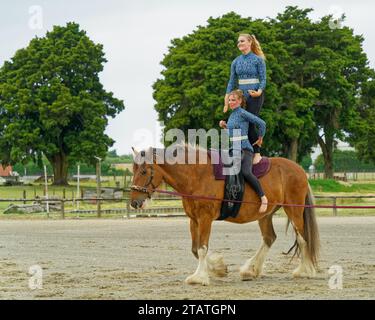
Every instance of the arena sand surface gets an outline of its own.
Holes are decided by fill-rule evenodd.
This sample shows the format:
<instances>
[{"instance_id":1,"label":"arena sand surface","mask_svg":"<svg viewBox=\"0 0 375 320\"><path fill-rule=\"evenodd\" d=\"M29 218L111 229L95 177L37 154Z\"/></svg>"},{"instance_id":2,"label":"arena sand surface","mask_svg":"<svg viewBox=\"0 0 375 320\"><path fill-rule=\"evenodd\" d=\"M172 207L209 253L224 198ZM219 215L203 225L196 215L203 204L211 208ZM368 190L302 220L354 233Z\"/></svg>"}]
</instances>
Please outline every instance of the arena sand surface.
<instances>
[{"instance_id":1,"label":"arena sand surface","mask_svg":"<svg viewBox=\"0 0 375 320\"><path fill-rule=\"evenodd\" d=\"M190 251L191 245L187 218L165 218L81 220L54 220L46 221L12 220L0 221L0 299L375 299L375 217L318 217L321 239L321 250L320 269L315 279L293 279L291 273L297 265L297 260L290 261L290 257L282 254L295 241L292 231L285 235L286 218L275 217L274 224L278 238L267 256L263 277L250 281L240 281L238 269L246 260L254 254L261 241L260 232L256 222L240 225L223 222L214 222L210 247L215 252L223 254L229 270L228 276L224 278L211 278L211 286L187 285L183 280L195 271L197 263ZM33 265L39 265L43 271L43 289L29 290L29 268ZM331 276L328 271L332 265L340 265L343 271L343 289L331 290L328 283Z\"/></svg>"}]
</instances>

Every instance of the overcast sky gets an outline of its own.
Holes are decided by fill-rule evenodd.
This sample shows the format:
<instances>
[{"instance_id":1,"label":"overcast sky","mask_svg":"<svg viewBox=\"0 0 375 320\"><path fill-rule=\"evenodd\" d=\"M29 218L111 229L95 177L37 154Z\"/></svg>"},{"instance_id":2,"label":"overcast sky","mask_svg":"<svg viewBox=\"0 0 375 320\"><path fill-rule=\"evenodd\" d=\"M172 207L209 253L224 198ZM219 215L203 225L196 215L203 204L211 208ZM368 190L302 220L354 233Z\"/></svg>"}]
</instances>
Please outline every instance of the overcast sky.
<instances>
[{"instance_id":1,"label":"overcast sky","mask_svg":"<svg viewBox=\"0 0 375 320\"><path fill-rule=\"evenodd\" d=\"M41 1L15 0L11 1L0 0L0 65L14 55L16 50L26 46L35 35L42 36L55 25L64 25L71 20L79 23L93 41L103 44L107 62L100 77L106 89L113 92L116 97L124 100L126 109L114 119L110 120L106 133L116 141L114 147L119 154L129 153L132 145L139 146L156 145L160 132L152 96L152 85L160 75L161 68L160 61L167 52L171 39L189 34L199 25L206 25L207 18L220 16L230 11L234 11L244 17L262 18L274 17L288 5L297 5L303 8L311 7L315 10L311 16L313 20L330 13L337 14L341 12L345 13L347 18L344 24L353 28L356 34L364 34L364 49L373 68L375 60L375 34L373 25L374 1L368 0L309 1L305 0L295 1L265 0L261 1L241 0L124 0L57 0ZM42 10L42 25L37 25L34 19L39 12L32 7L39 6ZM154 133L152 141L146 139L145 131Z\"/></svg>"}]
</instances>

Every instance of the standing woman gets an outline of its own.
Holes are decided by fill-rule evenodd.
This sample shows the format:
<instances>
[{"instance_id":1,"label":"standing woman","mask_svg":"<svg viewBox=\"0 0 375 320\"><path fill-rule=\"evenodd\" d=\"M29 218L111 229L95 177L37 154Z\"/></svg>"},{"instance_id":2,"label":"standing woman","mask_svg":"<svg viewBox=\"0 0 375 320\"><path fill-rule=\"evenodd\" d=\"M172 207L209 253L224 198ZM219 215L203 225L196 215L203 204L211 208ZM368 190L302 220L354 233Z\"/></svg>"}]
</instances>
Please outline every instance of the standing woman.
<instances>
[{"instance_id":1,"label":"standing woman","mask_svg":"<svg viewBox=\"0 0 375 320\"><path fill-rule=\"evenodd\" d=\"M266 86L266 73L265 56L258 41L254 35L246 34L240 34L238 40L237 46L242 53L241 55L234 59L231 65L231 72L224 101L224 112L228 112L228 107L229 93L237 88L243 91L246 102L246 110L254 115L258 116L264 101L264 90ZM253 123L249 123L248 137L250 142L254 147L254 152L253 165L261 161L260 148L256 143L258 136L255 125Z\"/></svg>"}]
</instances>

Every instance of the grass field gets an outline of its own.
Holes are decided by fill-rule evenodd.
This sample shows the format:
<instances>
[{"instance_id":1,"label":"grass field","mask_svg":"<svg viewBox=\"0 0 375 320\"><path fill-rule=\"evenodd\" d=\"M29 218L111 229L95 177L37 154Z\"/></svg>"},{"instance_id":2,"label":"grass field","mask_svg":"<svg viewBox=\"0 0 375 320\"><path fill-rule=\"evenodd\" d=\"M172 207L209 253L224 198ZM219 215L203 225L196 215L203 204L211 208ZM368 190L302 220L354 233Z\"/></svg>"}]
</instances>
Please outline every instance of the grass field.
<instances>
[{"instance_id":1,"label":"grass field","mask_svg":"<svg viewBox=\"0 0 375 320\"><path fill-rule=\"evenodd\" d=\"M339 196L375 195L375 182L358 182L348 183L338 182L334 180L310 180L310 184L315 195L328 196L332 195ZM44 194L44 185L40 184L36 184L28 186L0 186L0 199L23 199L26 193L26 199L32 199L36 197L42 197ZM97 206L96 201L87 201L78 203L72 201L65 203L65 218L76 218L79 214L75 212L68 213L76 209L83 210L96 210ZM49 198L56 197L63 198L64 194L66 199L75 199L77 196L77 188L74 182L71 185L66 187L48 186L48 190ZM42 219L47 218L46 213L20 214L3 214L3 211L12 203L21 203L23 202L0 201L0 219L4 218L9 219L22 219L26 218L33 219ZM337 205L356 206L375 205L375 198L371 199L358 199L351 198L347 199L337 199ZM375 209L338 209L337 213L341 216L362 215L375 215ZM168 200L154 199L148 207L182 207L181 200ZM111 209L124 209L127 205L125 201L102 201L101 206L102 210ZM318 208L316 213L320 216L333 216L333 209ZM89 181L80 183L81 189L96 188L96 181ZM316 199L316 204L325 205L332 205L332 199ZM106 182L102 183L102 187L115 187L116 184L112 177ZM118 217L122 217L124 213L106 213L101 216L109 218ZM96 217L96 213L79 213L80 218L92 218ZM49 218L60 218L60 212L51 212ZM283 215L282 209L277 214Z\"/></svg>"}]
</instances>

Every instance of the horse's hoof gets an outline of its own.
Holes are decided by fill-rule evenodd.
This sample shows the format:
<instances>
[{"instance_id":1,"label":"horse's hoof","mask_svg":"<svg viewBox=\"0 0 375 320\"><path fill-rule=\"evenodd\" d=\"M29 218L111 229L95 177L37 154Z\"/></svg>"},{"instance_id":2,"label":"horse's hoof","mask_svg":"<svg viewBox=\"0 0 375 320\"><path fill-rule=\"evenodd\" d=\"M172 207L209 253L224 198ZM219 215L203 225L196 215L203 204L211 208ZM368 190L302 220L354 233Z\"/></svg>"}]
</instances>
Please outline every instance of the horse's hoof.
<instances>
[{"instance_id":1,"label":"horse's hoof","mask_svg":"<svg viewBox=\"0 0 375 320\"><path fill-rule=\"evenodd\" d=\"M311 271L304 270L299 267L298 268L294 270L292 274L294 278L313 278L317 275L316 274L315 270L309 270Z\"/></svg>"},{"instance_id":2,"label":"horse's hoof","mask_svg":"<svg viewBox=\"0 0 375 320\"><path fill-rule=\"evenodd\" d=\"M228 270L227 266L224 266L220 269L211 270L211 272L214 276L221 277L226 277L228 274Z\"/></svg>"},{"instance_id":3,"label":"horse's hoof","mask_svg":"<svg viewBox=\"0 0 375 320\"><path fill-rule=\"evenodd\" d=\"M205 286L209 285L209 277L207 276L194 275L196 274L190 276L185 279L185 283L192 285L195 284L200 284Z\"/></svg>"},{"instance_id":4,"label":"horse's hoof","mask_svg":"<svg viewBox=\"0 0 375 320\"><path fill-rule=\"evenodd\" d=\"M208 270L209 274L215 276L219 277L223 277L227 276L228 272L228 269L223 260L222 256L217 254L213 254L207 257Z\"/></svg>"},{"instance_id":5,"label":"horse's hoof","mask_svg":"<svg viewBox=\"0 0 375 320\"><path fill-rule=\"evenodd\" d=\"M255 270L254 266L252 266L248 269L242 270L240 268L240 276L242 281L246 281L255 279L256 278L260 275L260 271L259 270Z\"/></svg>"}]
</instances>

